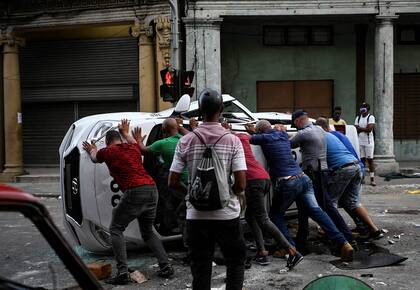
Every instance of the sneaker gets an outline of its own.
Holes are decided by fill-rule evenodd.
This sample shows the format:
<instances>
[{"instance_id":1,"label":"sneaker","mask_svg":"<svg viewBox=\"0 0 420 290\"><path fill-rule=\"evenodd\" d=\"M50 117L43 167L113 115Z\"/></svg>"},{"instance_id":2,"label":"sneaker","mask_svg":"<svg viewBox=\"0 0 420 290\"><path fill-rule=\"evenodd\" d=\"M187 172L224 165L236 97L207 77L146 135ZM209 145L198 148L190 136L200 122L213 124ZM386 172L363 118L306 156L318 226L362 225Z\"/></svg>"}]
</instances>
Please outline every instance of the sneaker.
<instances>
[{"instance_id":1,"label":"sneaker","mask_svg":"<svg viewBox=\"0 0 420 290\"><path fill-rule=\"evenodd\" d=\"M158 276L162 277L163 278L167 278L171 277L174 273L174 269L173 268L170 264L165 264L167 265L162 266L158 272Z\"/></svg>"},{"instance_id":2,"label":"sneaker","mask_svg":"<svg viewBox=\"0 0 420 290\"><path fill-rule=\"evenodd\" d=\"M269 265L270 263L269 259L268 261L268 256L264 255L257 254L254 258L254 261L258 264L264 266Z\"/></svg>"},{"instance_id":3,"label":"sneaker","mask_svg":"<svg viewBox=\"0 0 420 290\"><path fill-rule=\"evenodd\" d=\"M375 181L372 180L370 184L372 186L376 186L377 185Z\"/></svg>"},{"instance_id":4,"label":"sneaker","mask_svg":"<svg viewBox=\"0 0 420 290\"><path fill-rule=\"evenodd\" d=\"M353 257L353 252L354 250L352 246L347 242L341 247L340 253L341 259L344 261L352 261Z\"/></svg>"},{"instance_id":5,"label":"sneaker","mask_svg":"<svg viewBox=\"0 0 420 290\"><path fill-rule=\"evenodd\" d=\"M295 256L289 255L289 259L288 257L286 266L290 272L290 270L291 270L298 264L303 260L303 256L298 252L296 252Z\"/></svg>"},{"instance_id":6,"label":"sneaker","mask_svg":"<svg viewBox=\"0 0 420 290\"><path fill-rule=\"evenodd\" d=\"M116 285L125 285L130 283L131 282L131 278L130 278L128 273L123 273L121 274L117 274L115 277L106 279L104 282L107 284Z\"/></svg>"},{"instance_id":7,"label":"sneaker","mask_svg":"<svg viewBox=\"0 0 420 290\"><path fill-rule=\"evenodd\" d=\"M385 236L384 235L381 230L378 230L374 232L369 234L369 238L372 239L376 240L381 238Z\"/></svg>"}]
</instances>

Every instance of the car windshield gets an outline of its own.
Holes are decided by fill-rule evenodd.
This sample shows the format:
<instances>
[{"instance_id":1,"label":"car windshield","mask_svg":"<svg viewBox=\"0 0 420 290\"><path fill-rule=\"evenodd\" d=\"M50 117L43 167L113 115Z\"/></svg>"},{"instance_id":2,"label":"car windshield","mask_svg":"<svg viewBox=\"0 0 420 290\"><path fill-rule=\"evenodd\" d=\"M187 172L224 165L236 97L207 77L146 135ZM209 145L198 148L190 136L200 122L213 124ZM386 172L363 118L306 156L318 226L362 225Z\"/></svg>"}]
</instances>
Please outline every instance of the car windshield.
<instances>
[{"instance_id":1,"label":"car windshield","mask_svg":"<svg viewBox=\"0 0 420 290\"><path fill-rule=\"evenodd\" d=\"M224 103L224 108L220 118L222 118L229 123L237 123L250 122L255 120L245 111L238 106L232 101L229 101ZM186 118L195 118L200 117L200 114L198 108L197 110L193 110L188 112L183 113L182 116Z\"/></svg>"}]
</instances>

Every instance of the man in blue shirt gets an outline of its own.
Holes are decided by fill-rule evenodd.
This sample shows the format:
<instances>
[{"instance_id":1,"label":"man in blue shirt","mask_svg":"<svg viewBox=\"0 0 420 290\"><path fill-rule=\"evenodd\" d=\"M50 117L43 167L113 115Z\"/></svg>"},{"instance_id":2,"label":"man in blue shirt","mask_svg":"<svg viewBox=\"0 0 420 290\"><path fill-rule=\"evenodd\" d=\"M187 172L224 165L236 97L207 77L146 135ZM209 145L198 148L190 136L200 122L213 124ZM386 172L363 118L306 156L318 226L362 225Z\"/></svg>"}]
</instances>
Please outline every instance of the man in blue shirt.
<instances>
[{"instance_id":1,"label":"man in blue shirt","mask_svg":"<svg viewBox=\"0 0 420 290\"><path fill-rule=\"evenodd\" d=\"M327 144L327 163L330 170L330 175L328 185L328 190L335 205L339 202L345 208L347 212L354 212L369 228L371 238L381 238L383 235L376 225L374 224L367 211L361 204L360 199L362 177L360 161L353 147L347 137L338 132L331 131L328 122L325 118L318 118L316 124L320 126L327 132L325 136ZM348 149L349 145L352 149L353 153Z\"/></svg>"},{"instance_id":2,"label":"man in blue shirt","mask_svg":"<svg viewBox=\"0 0 420 290\"><path fill-rule=\"evenodd\" d=\"M263 120L258 122L255 128L250 125L246 126L247 130L253 135L250 140L251 145L252 144L261 146L269 166L271 178L274 182L274 190L273 203L271 211L271 215L275 223L279 228L287 239L293 244L295 244L289 233L284 220L284 214L291 204L296 201L298 211L304 211L316 222L324 229L329 239L340 248L342 260L352 260L353 249L344 236L337 228L329 217L319 206L316 200L311 180L306 174L304 174L294 159L292 154L288 135L285 131L277 130L272 130L270 122Z\"/></svg>"}]
</instances>

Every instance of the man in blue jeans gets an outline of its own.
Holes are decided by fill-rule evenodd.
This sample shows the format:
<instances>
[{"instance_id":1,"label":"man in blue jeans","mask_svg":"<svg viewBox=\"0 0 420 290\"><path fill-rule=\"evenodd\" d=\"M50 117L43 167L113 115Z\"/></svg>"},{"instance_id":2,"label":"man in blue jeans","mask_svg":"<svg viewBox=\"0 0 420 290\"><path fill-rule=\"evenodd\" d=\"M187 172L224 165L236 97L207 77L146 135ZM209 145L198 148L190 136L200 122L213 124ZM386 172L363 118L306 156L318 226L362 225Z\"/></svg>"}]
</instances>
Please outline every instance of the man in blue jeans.
<instances>
[{"instance_id":1,"label":"man in blue jeans","mask_svg":"<svg viewBox=\"0 0 420 290\"><path fill-rule=\"evenodd\" d=\"M340 250L342 259L347 261L352 259L353 249L341 232L337 228L328 216L318 205L310 178L304 174L294 159L292 154L288 135L285 131L272 129L270 122L263 120L257 123L255 129L251 125L247 125L247 129L250 133L254 133L250 140L250 144L260 145L263 151L269 165L271 178L274 180L274 194L271 215L275 223L279 228L287 239L294 245L294 241L291 237L284 220L285 213L292 203L296 201L299 212L304 212L322 227L325 231L328 237Z\"/></svg>"}]
</instances>

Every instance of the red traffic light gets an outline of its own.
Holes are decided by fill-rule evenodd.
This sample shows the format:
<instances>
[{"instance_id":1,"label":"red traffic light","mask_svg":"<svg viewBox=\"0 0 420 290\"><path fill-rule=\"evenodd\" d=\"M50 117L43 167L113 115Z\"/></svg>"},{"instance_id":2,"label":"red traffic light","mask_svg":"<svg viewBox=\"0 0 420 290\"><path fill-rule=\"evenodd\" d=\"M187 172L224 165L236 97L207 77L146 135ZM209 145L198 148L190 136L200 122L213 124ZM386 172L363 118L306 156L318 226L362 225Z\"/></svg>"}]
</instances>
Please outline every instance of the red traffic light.
<instances>
[{"instance_id":1,"label":"red traffic light","mask_svg":"<svg viewBox=\"0 0 420 290\"><path fill-rule=\"evenodd\" d=\"M182 71L181 74L182 80L182 84L183 88L189 88L191 85L193 81L194 77L194 71Z\"/></svg>"},{"instance_id":2,"label":"red traffic light","mask_svg":"<svg viewBox=\"0 0 420 290\"><path fill-rule=\"evenodd\" d=\"M176 70L170 69L171 68L166 68L160 71L162 82L162 83L169 86L173 86L176 85Z\"/></svg>"}]
</instances>

